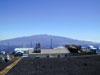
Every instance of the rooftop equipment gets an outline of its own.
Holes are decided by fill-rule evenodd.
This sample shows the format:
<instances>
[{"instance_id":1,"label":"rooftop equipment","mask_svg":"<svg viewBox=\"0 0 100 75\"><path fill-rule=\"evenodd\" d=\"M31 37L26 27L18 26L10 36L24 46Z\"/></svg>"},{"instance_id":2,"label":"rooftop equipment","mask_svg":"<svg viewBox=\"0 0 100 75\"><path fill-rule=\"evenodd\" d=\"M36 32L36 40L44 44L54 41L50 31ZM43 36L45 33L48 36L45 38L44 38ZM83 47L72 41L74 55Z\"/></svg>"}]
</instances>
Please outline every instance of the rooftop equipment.
<instances>
[{"instance_id":1,"label":"rooftop equipment","mask_svg":"<svg viewBox=\"0 0 100 75\"><path fill-rule=\"evenodd\" d=\"M34 53L41 53L40 44L41 43L36 43L36 46L34 50Z\"/></svg>"}]
</instances>

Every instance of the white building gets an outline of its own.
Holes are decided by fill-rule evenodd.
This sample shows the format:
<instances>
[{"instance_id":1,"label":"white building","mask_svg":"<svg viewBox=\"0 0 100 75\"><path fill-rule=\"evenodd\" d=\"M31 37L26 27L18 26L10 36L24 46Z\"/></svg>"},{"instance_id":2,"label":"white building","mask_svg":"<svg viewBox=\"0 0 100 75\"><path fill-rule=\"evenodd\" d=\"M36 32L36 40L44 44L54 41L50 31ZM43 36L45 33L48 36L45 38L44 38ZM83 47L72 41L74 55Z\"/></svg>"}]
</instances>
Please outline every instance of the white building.
<instances>
[{"instance_id":1,"label":"white building","mask_svg":"<svg viewBox=\"0 0 100 75\"><path fill-rule=\"evenodd\" d=\"M98 49L94 47L95 46L90 45L86 48L86 52L90 52L93 53ZM84 47L83 50L85 49Z\"/></svg>"},{"instance_id":2,"label":"white building","mask_svg":"<svg viewBox=\"0 0 100 75\"><path fill-rule=\"evenodd\" d=\"M29 51L33 51L35 49L33 48L15 48L14 52L15 50L15 53L21 52L22 53L26 53L24 54L29 53Z\"/></svg>"},{"instance_id":3,"label":"white building","mask_svg":"<svg viewBox=\"0 0 100 75\"><path fill-rule=\"evenodd\" d=\"M96 50L98 49L91 45L88 47L92 50Z\"/></svg>"},{"instance_id":4,"label":"white building","mask_svg":"<svg viewBox=\"0 0 100 75\"><path fill-rule=\"evenodd\" d=\"M7 53L5 51L1 51L1 54L5 55Z\"/></svg>"},{"instance_id":5,"label":"white building","mask_svg":"<svg viewBox=\"0 0 100 75\"><path fill-rule=\"evenodd\" d=\"M89 52L93 53L94 52L98 49L94 47L95 46L90 45L87 47L82 47L82 51Z\"/></svg>"}]
</instances>

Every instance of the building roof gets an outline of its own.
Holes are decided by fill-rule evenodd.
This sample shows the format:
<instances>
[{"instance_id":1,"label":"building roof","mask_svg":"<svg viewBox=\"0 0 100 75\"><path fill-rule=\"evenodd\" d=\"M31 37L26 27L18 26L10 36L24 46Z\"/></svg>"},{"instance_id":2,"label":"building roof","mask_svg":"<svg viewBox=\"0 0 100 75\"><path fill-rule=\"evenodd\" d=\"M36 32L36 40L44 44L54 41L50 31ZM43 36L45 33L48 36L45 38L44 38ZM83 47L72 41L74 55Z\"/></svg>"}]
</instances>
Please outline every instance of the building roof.
<instances>
[{"instance_id":1,"label":"building roof","mask_svg":"<svg viewBox=\"0 0 100 75\"><path fill-rule=\"evenodd\" d=\"M53 54L66 53L70 53L68 49L54 49L48 50L44 49L46 50L41 50L41 53L44 54Z\"/></svg>"},{"instance_id":2,"label":"building roof","mask_svg":"<svg viewBox=\"0 0 100 75\"><path fill-rule=\"evenodd\" d=\"M37 53L40 54L57 54L66 53L70 53L68 49L66 48L64 49L41 49L41 53ZM38 54L36 53L30 53L33 54Z\"/></svg>"},{"instance_id":3,"label":"building roof","mask_svg":"<svg viewBox=\"0 0 100 75\"><path fill-rule=\"evenodd\" d=\"M15 51L20 50L25 50L23 51L32 50L35 48L15 48Z\"/></svg>"}]
</instances>

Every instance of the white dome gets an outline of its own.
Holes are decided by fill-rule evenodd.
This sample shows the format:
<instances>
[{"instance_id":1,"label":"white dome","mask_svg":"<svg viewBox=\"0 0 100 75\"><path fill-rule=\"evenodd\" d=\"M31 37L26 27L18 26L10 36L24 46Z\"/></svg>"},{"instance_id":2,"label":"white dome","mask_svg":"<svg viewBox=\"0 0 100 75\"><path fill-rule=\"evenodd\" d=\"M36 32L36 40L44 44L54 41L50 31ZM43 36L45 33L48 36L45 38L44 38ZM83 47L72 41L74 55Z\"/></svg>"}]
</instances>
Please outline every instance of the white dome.
<instances>
[{"instance_id":1,"label":"white dome","mask_svg":"<svg viewBox=\"0 0 100 75\"><path fill-rule=\"evenodd\" d=\"M56 49L66 49L62 46L58 46L57 48L53 48Z\"/></svg>"}]
</instances>

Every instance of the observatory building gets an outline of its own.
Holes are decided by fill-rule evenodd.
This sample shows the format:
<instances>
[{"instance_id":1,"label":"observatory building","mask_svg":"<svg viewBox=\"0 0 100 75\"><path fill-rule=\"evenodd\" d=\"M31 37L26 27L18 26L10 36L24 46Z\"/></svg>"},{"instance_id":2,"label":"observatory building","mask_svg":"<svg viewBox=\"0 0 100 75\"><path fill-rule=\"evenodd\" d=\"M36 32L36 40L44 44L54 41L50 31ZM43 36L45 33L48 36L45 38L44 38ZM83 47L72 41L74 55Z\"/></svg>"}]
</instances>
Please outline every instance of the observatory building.
<instances>
[{"instance_id":1,"label":"observatory building","mask_svg":"<svg viewBox=\"0 0 100 75\"><path fill-rule=\"evenodd\" d=\"M39 53L34 53L34 50L32 53L30 50L29 55L31 57L44 58L44 57L51 58L59 57L63 57L68 56L66 55L70 53L68 49L61 46L53 49L41 49L41 52Z\"/></svg>"}]
</instances>

